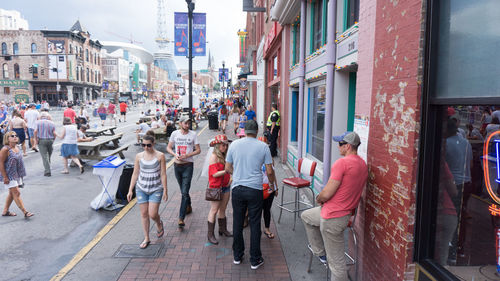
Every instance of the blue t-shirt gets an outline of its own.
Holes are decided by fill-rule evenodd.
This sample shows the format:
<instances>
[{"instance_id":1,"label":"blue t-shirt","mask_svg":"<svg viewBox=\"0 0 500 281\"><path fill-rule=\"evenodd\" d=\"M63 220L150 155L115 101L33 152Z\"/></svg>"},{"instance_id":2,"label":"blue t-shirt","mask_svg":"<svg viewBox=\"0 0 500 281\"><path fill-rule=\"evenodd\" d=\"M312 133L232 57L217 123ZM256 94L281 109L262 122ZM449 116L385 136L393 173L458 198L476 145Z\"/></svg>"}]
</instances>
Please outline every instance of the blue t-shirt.
<instances>
[{"instance_id":1,"label":"blue t-shirt","mask_svg":"<svg viewBox=\"0 0 500 281\"><path fill-rule=\"evenodd\" d=\"M0 111L0 123L4 121L7 117L8 113L5 109L2 113L2 111Z\"/></svg>"},{"instance_id":2,"label":"blue t-shirt","mask_svg":"<svg viewBox=\"0 0 500 281\"><path fill-rule=\"evenodd\" d=\"M255 189L262 190L263 179L262 174L262 164L272 164L272 159L269 148L265 143L251 137L246 137L235 141L229 146L228 152L226 157L226 161L233 164L233 180L231 188L241 185Z\"/></svg>"},{"instance_id":3,"label":"blue t-shirt","mask_svg":"<svg viewBox=\"0 0 500 281\"><path fill-rule=\"evenodd\" d=\"M253 120L256 116L255 112L254 111L246 110L245 115L247 116L247 120Z\"/></svg>"}]
</instances>

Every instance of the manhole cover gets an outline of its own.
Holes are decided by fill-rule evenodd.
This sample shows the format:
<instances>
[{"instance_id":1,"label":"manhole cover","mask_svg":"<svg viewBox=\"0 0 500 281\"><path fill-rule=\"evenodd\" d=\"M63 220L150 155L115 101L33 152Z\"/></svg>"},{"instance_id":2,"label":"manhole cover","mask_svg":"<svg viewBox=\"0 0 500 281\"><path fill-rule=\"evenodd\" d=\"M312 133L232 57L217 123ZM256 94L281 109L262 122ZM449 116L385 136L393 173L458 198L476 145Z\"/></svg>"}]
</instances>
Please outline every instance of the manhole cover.
<instances>
[{"instance_id":1,"label":"manhole cover","mask_svg":"<svg viewBox=\"0 0 500 281\"><path fill-rule=\"evenodd\" d=\"M162 244L151 244L145 249L141 249L140 250L139 245L133 244L122 244L119 248L114 255L115 258L157 258L162 248Z\"/></svg>"}]
</instances>

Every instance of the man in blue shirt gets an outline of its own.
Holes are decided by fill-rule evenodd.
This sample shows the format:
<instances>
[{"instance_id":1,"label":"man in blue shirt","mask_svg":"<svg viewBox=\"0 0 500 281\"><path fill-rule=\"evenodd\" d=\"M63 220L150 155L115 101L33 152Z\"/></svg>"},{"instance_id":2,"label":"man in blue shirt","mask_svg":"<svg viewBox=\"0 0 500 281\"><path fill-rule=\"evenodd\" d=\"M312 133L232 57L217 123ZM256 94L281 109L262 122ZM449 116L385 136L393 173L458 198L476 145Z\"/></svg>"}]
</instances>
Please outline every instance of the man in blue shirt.
<instances>
[{"instance_id":1,"label":"man in blue shirt","mask_svg":"<svg viewBox=\"0 0 500 281\"><path fill-rule=\"evenodd\" d=\"M246 117L247 115L247 120L255 120L256 122L256 114L254 110L253 111L253 106L251 105L249 105L247 110L245 112Z\"/></svg>"},{"instance_id":2,"label":"man in blue shirt","mask_svg":"<svg viewBox=\"0 0 500 281\"><path fill-rule=\"evenodd\" d=\"M242 260L244 253L243 224L246 210L248 209L249 223L251 230L250 255L251 269L258 269L264 262L260 248L261 227L261 223L263 200L263 188L262 165L266 165L266 171L270 184L276 182L274 171L272 165L272 159L269 148L266 144L256 139L258 126L255 120L248 120L245 125L245 133L246 137L235 141L230 146L227 153L225 170L233 176L232 186L233 226L233 246L234 264L240 264Z\"/></svg>"},{"instance_id":3,"label":"man in blue shirt","mask_svg":"<svg viewBox=\"0 0 500 281\"><path fill-rule=\"evenodd\" d=\"M0 105L0 123L4 122L6 119L8 115L8 114L7 110L6 110L4 105Z\"/></svg>"}]
</instances>

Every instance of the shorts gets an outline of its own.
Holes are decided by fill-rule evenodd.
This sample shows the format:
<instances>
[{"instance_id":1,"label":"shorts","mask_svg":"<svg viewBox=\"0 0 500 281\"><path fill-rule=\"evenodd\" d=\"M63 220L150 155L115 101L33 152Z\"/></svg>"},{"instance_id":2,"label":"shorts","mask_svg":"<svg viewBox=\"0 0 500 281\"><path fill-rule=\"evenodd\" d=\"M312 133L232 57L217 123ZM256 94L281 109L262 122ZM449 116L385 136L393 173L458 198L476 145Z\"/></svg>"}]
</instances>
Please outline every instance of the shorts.
<instances>
[{"instance_id":1,"label":"shorts","mask_svg":"<svg viewBox=\"0 0 500 281\"><path fill-rule=\"evenodd\" d=\"M136 192L137 202L138 204L151 203L160 203L162 198L163 193L163 189L158 190L151 193L144 192L144 191L139 188L136 188Z\"/></svg>"},{"instance_id":2,"label":"shorts","mask_svg":"<svg viewBox=\"0 0 500 281\"><path fill-rule=\"evenodd\" d=\"M222 120L220 121L225 120L227 119L227 116L224 114L221 114L220 119Z\"/></svg>"},{"instance_id":3,"label":"shorts","mask_svg":"<svg viewBox=\"0 0 500 281\"><path fill-rule=\"evenodd\" d=\"M127 114L125 113L127 112L123 111L119 113L124 116Z\"/></svg>"},{"instance_id":4,"label":"shorts","mask_svg":"<svg viewBox=\"0 0 500 281\"><path fill-rule=\"evenodd\" d=\"M17 179L19 180L10 180L9 184L4 184L4 188L7 189L8 189L12 188L17 187L23 184L23 182L22 178Z\"/></svg>"},{"instance_id":5,"label":"shorts","mask_svg":"<svg viewBox=\"0 0 500 281\"><path fill-rule=\"evenodd\" d=\"M226 193L230 192L230 188L231 189L228 185L228 187L222 187L222 193Z\"/></svg>"},{"instance_id":6,"label":"shorts","mask_svg":"<svg viewBox=\"0 0 500 281\"><path fill-rule=\"evenodd\" d=\"M104 113L99 113L99 116L101 120L106 120L106 116L108 116Z\"/></svg>"},{"instance_id":7,"label":"shorts","mask_svg":"<svg viewBox=\"0 0 500 281\"><path fill-rule=\"evenodd\" d=\"M34 133L35 129L29 128L28 129L28 134L29 138L33 138L34 137Z\"/></svg>"}]
</instances>

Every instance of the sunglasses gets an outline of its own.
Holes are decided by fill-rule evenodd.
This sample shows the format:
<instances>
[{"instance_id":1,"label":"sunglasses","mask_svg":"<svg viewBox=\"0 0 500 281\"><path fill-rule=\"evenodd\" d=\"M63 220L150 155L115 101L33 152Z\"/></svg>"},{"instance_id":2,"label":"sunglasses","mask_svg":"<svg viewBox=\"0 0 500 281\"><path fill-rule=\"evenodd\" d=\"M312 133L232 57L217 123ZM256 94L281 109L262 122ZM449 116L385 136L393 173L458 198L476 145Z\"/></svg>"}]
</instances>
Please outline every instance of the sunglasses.
<instances>
[{"instance_id":1,"label":"sunglasses","mask_svg":"<svg viewBox=\"0 0 500 281\"><path fill-rule=\"evenodd\" d=\"M346 142L339 142L339 147L343 146L344 145L348 143Z\"/></svg>"},{"instance_id":2,"label":"sunglasses","mask_svg":"<svg viewBox=\"0 0 500 281\"><path fill-rule=\"evenodd\" d=\"M10 135L10 137L17 137L19 136L12 134L14 135Z\"/></svg>"},{"instance_id":3,"label":"sunglasses","mask_svg":"<svg viewBox=\"0 0 500 281\"><path fill-rule=\"evenodd\" d=\"M141 146L144 147L148 147L149 148L153 146L152 144L147 144L141 143Z\"/></svg>"}]
</instances>

